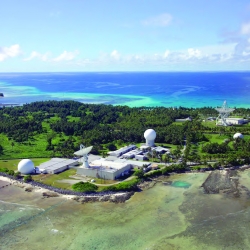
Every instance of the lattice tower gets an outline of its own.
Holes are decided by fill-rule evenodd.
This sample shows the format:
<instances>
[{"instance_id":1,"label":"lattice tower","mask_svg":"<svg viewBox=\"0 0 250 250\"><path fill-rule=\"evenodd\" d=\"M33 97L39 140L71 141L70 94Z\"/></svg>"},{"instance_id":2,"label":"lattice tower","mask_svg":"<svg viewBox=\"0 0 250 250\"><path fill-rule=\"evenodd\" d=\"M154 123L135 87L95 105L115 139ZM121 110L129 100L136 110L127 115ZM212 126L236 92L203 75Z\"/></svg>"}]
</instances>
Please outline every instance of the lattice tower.
<instances>
[{"instance_id":1,"label":"lattice tower","mask_svg":"<svg viewBox=\"0 0 250 250\"><path fill-rule=\"evenodd\" d=\"M220 108L216 108L216 109L219 113L219 114L216 120L216 125L221 125L226 126L230 125L227 123L227 119L231 112L232 112L236 109L229 108L226 101L224 101L222 107Z\"/></svg>"}]
</instances>

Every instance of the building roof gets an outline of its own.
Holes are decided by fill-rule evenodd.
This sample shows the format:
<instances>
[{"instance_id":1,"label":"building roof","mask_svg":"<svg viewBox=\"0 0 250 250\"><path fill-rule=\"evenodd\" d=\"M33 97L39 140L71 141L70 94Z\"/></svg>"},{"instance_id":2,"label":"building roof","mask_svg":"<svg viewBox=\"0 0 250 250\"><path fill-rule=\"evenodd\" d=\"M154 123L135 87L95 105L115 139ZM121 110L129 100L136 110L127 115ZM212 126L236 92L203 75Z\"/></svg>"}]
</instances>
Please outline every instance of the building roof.
<instances>
[{"instance_id":1,"label":"building roof","mask_svg":"<svg viewBox=\"0 0 250 250\"><path fill-rule=\"evenodd\" d=\"M77 160L68 159L60 158L52 158L52 159L46 162L39 164L41 165L37 167L40 169L42 169L48 171L53 171L57 169L59 169L63 167L65 167L69 165L77 162Z\"/></svg>"},{"instance_id":2,"label":"building roof","mask_svg":"<svg viewBox=\"0 0 250 250\"><path fill-rule=\"evenodd\" d=\"M122 153L127 150L132 149L137 146L134 145L128 145L130 146L126 146L119 149L115 151L111 151L107 153L109 154L113 153L118 154Z\"/></svg>"}]
</instances>

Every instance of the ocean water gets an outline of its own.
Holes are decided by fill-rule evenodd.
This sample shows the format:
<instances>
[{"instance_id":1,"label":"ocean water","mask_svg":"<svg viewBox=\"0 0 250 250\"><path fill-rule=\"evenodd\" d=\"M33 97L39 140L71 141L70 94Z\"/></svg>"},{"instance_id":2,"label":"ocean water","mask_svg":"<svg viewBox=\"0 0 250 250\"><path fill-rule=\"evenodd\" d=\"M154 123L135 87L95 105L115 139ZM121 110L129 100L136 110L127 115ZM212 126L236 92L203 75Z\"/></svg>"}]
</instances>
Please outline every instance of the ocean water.
<instances>
[{"instance_id":1,"label":"ocean water","mask_svg":"<svg viewBox=\"0 0 250 250\"><path fill-rule=\"evenodd\" d=\"M111 72L103 73L99 72L87 73L0 73L0 92L4 93L5 97L0 99L0 103L14 103L21 104L45 100L75 100L88 103L100 103L116 105L127 105L131 107L146 106L153 107L157 106L172 107L198 107L209 106L214 107L221 106L225 99L230 107L250 107L250 71L248 72Z\"/></svg>"},{"instance_id":2,"label":"ocean water","mask_svg":"<svg viewBox=\"0 0 250 250\"><path fill-rule=\"evenodd\" d=\"M48 198L42 199L40 194L34 192L28 193L17 187L10 186L0 190L0 250L29 249L43 250L58 249L73 250L77 249L124 250L164 250L187 250L198 250L202 249L211 250L225 249L229 250L244 249L249 249L250 243L250 230L249 226L250 202L248 198L227 198L222 195L208 195L203 193L200 187L209 173L200 173L198 174L186 174L172 175L163 181L168 181L192 184L187 188L181 188L159 183L151 189L137 193L127 202L120 204L114 204L110 202L81 204L71 200L65 200L61 198ZM250 171L246 171L239 174L240 182L250 188L250 183L249 179Z\"/></svg>"}]
</instances>

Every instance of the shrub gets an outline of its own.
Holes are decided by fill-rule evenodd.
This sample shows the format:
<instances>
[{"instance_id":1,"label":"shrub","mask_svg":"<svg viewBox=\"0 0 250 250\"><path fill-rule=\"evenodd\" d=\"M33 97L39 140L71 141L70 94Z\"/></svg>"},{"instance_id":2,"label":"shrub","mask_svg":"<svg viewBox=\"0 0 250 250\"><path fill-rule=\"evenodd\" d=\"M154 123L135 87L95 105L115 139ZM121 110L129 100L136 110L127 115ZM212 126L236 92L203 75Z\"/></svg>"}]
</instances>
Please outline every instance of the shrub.
<instances>
[{"instance_id":1,"label":"shrub","mask_svg":"<svg viewBox=\"0 0 250 250\"><path fill-rule=\"evenodd\" d=\"M115 185L110 186L103 188L103 191L133 191L137 189L137 185L139 181L138 179L133 179L129 181L125 181Z\"/></svg>"},{"instance_id":2,"label":"shrub","mask_svg":"<svg viewBox=\"0 0 250 250\"><path fill-rule=\"evenodd\" d=\"M32 181L32 176L31 175L28 175L24 176L24 180L23 178L24 182L26 182Z\"/></svg>"},{"instance_id":3,"label":"shrub","mask_svg":"<svg viewBox=\"0 0 250 250\"><path fill-rule=\"evenodd\" d=\"M0 168L0 172L8 173L10 171L6 168Z\"/></svg>"},{"instance_id":4,"label":"shrub","mask_svg":"<svg viewBox=\"0 0 250 250\"><path fill-rule=\"evenodd\" d=\"M8 173L9 175L14 176L15 173L14 170L9 170Z\"/></svg>"},{"instance_id":5,"label":"shrub","mask_svg":"<svg viewBox=\"0 0 250 250\"><path fill-rule=\"evenodd\" d=\"M145 177L152 177L157 176L162 174L163 170L159 169L160 170L151 171L146 174L145 173Z\"/></svg>"},{"instance_id":6,"label":"shrub","mask_svg":"<svg viewBox=\"0 0 250 250\"><path fill-rule=\"evenodd\" d=\"M14 176L16 179L20 178L21 173L18 171L14 173Z\"/></svg>"},{"instance_id":7,"label":"shrub","mask_svg":"<svg viewBox=\"0 0 250 250\"><path fill-rule=\"evenodd\" d=\"M144 176L144 171L141 169L137 169L136 171L135 169L134 175L136 176L140 179L142 179Z\"/></svg>"},{"instance_id":8,"label":"shrub","mask_svg":"<svg viewBox=\"0 0 250 250\"><path fill-rule=\"evenodd\" d=\"M72 185L72 189L75 191L82 192L95 192L98 188L97 186L91 183L87 182L81 182L83 181L76 183Z\"/></svg>"}]
</instances>

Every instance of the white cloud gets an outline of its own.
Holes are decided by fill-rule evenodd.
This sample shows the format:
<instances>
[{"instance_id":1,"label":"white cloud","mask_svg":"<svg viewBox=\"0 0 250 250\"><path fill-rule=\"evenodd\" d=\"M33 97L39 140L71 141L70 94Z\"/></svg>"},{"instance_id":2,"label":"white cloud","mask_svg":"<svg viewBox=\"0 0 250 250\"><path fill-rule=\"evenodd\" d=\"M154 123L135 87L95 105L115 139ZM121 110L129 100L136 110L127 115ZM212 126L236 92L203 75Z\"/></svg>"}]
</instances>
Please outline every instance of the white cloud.
<instances>
[{"instance_id":1,"label":"white cloud","mask_svg":"<svg viewBox=\"0 0 250 250\"><path fill-rule=\"evenodd\" d=\"M111 57L112 58L116 60L119 60L121 56L120 55L118 51L117 50L113 50L110 55Z\"/></svg>"},{"instance_id":2,"label":"white cloud","mask_svg":"<svg viewBox=\"0 0 250 250\"><path fill-rule=\"evenodd\" d=\"M30 55L30 56L22 60L27 61L29 61L35 59L39 59L43 61L49 61L49 56L50 54L51 53L47 52L44 54L38 53L40 52L33 51Z\"/></svg>"},{"instance_id":3,"label":"white cloud","mask_svg":"<svg viewBox=\"0 0 250 250\"><path fill-rule=\"evenodd\" d=\"M77 51L71 52L65 51L57 57L52 60L57 62L62 61L70 61L74 59L75 59L75 57L80 53Z\"/></svg>"},{"instance_id":4,"label":"white cloud","mask_svg":"<svg viewBox=\"0 0 250 250\"><path fill-rule=\"evenodd\" d=\"M21 50L19 44L14 44L16 45L13 45L9 47L0 47L0 61L4 61L6 59L10 57L15 57L21 54Z\"/></svg>"},{"instance_id":5,"label":"white cloud","mask_svg":"<svg viewBox=\"0 0 250 250\"><path fill-rule=\"evenodd\" d=\"M153 17L147 19L143 21L142 22L143 25L148 26L159 26L163 27L168 26L171 22L173 18L169 13L163 13L163 14Z\"/></svg>"},{"instance_id":6,"label":"white cloud","mask_svg":"<svg viewBox=\"0 0 250 250\"><path fill-rule=\"evenodd\" d=\"M166 50L164 54L164 58L167 58L169 56L170 52L169 50Z\"/></svg>"},{"instance_id":7,"label":"white cloud","mask_svg":"<svg viewBox=\"0 0 250 250\"><path fill-rule=\"evenodd\" d=\"M201 51L197 49L191 48L190 48L187 50L188 54L188 58L194 57L199 58L201 58Z\"/></svg>"}]
</instances>

